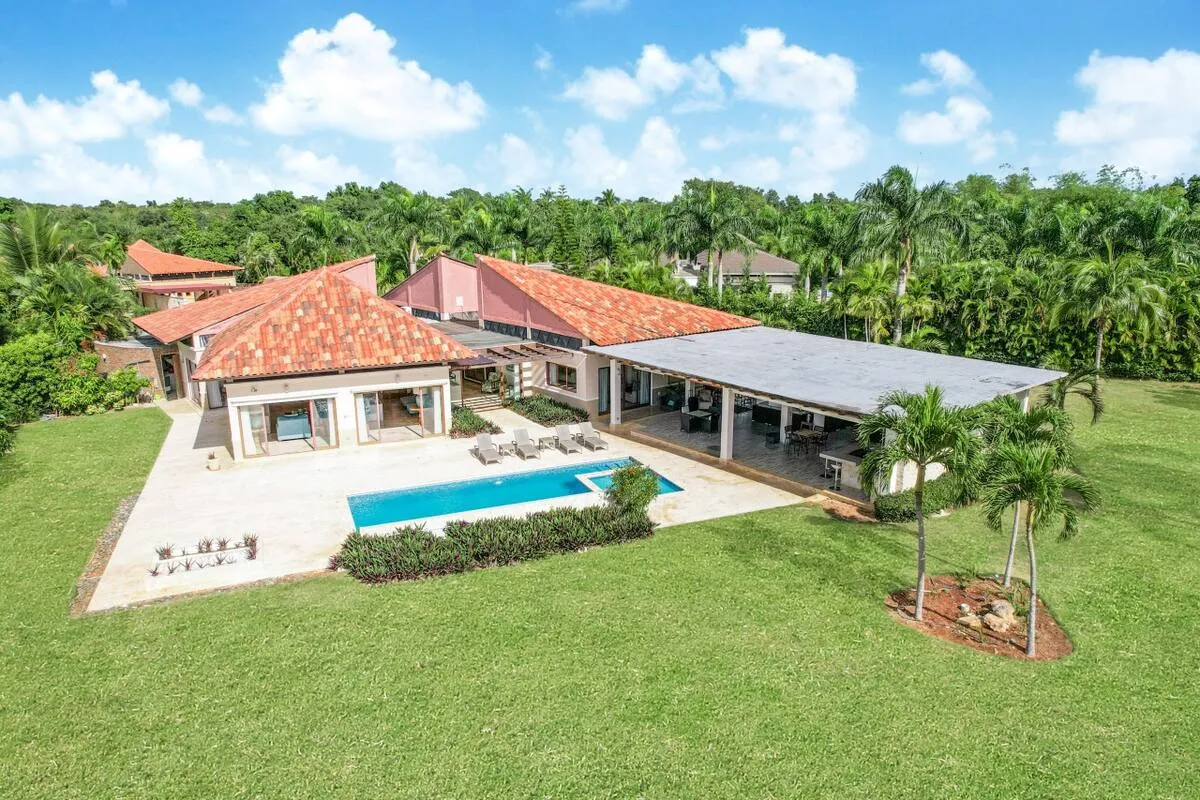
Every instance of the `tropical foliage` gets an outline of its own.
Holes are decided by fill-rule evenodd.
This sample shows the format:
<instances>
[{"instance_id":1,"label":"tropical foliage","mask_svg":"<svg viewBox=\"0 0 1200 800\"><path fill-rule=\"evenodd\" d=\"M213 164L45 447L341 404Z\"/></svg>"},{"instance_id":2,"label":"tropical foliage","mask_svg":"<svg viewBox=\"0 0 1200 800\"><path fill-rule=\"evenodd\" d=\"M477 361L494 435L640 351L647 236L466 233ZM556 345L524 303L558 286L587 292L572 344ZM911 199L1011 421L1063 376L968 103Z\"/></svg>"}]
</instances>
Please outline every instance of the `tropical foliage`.
<instances>
[{"instance_id":1,"label":"tropical foliage","mask_svg":"<svg viewBox=\"0 0 1200 800\"><path fill-rule=\"evenodd\" d=\"M1200 378L1200 177L1147 187L1137 171L1104 169L1093 179L1068 172L1037 188L1028 173L971 176L957 183L921 186L909 171L896 166L849 199L828 195L805 199L723 182L690 179L671 202L618 198L610 191L592 199L572 198L561 188L490 195L462 188L440 198L387 182L375 188L346 183L318 199L275 190L231 205L179 199L167 204L102 203L95 207L30 207L0 198L0 340L43 329L65 339L122 333L123 311L111 294L116 284L83 269L89 259L117 268L126 245L140 237L172 252L243 265L242 279L252 282L371 252L378 254L380 288L390 288L442 250L461 258L487 253L523 262L550 262L571 274L748 314L774 326L1026 364L1097 365L1103 374L1183 380ZM740 254L758 247L799 264L792 296L771 295L765 284L743 278ZM683 284L670 264L674 256L701 260L705 273L694 288Z\"/></svg>"}]
</instances>

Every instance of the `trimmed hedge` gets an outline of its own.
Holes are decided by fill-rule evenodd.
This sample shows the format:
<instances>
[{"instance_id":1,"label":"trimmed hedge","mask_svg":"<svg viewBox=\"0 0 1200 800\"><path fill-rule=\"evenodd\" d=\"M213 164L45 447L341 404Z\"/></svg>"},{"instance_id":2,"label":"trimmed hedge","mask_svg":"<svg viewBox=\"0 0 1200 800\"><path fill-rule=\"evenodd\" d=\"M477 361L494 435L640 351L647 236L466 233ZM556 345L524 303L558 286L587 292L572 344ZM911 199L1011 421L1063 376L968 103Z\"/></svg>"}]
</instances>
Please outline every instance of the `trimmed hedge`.
<instances>
[{"instance_id":1,"label":"trimmed hedge","mask_svg":"<svg viewBox=\"0 0 1200 800\"><path fill-rule=\"evenodd\" d=\"M531 396L508 401L505 404L508 408L538 424L545 426L564 424L573 424L587 420L589 416L586 411L572 406L544 395L535 394Z\"/></svg>"},{"instance_id":2,"label":"trimmed hedge","mask_svg":"<svg viewBox=\"0 0 1200 800\"><path fill-rule=\"evenodd\" d=\"M498 434L503 432L499 426L481 416L472 409L464 407L453 407L452 415L451 438L469 438L481 433Z\"/></svg>"},{"instance_id":3,"label":"trimmed hedge","mask_svg":"<svg viewBox=\"0 0 1200 800\"><path fill-rule=\"evenodd\" d=\"M420 578L520 562L587 547L621 542L650 536L655 526L644 513L623 512L611 506L553 509L518 517L504 517L448 523L442 536L432 534L421 525L400 526L393 533L377 536L352 533L345 540L340 551L330 559L329 569L346 571L360 581L371 583Z\"/></svg>"},{"instance_id":4,"label":"trimmed hedge","mask_svg":"<svg viewBox=\"0 0 1200 800\"><path fill-rule=\"evenodd\" d=\"M925 482L923 504L926 517L930 515L959 504L965 500L959 482L948 474ZM875 517L882 522L907 522L917 520L913 490L909 489L898 493L880 496L874 499Z\"/></svg>"}]
</instances>

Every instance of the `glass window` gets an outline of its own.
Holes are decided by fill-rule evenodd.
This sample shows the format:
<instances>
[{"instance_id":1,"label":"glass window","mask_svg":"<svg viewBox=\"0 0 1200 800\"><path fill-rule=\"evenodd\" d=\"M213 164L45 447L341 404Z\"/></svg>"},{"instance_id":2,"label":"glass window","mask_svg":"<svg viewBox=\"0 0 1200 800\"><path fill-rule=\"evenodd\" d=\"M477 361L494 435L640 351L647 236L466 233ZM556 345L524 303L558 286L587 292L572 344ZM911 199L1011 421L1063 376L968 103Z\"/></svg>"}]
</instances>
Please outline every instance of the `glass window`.
<instances>
[{"instance_id":1,"label":"glass window","mask_svg":"<svg viewBox=\"0 0 1200 800\"><path fill-rule=\"evenodd\" d=\"M558 364L553 362L547 362L547 385L575 392L577 387L577 372L576 368Z\"/></svg>"}]
</instances>

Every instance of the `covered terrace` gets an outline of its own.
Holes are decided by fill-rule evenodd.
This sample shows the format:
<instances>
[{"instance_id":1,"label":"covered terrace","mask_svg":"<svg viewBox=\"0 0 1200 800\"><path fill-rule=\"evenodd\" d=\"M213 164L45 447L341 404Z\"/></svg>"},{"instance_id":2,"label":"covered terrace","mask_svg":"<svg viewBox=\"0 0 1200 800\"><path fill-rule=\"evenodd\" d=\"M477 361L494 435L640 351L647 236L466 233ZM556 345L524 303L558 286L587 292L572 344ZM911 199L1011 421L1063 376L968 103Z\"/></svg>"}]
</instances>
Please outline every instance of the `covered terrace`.
<instances>
[{"instance_id":1,"label":"covered terrace","mask_svg":"<svg viewBox=\"0 0 1200 800\"><path fill-rule=\"evenodd\" d=\"M1059 372L761 327L754 327L583 349L610 360L610 376L623 364L685 380L682 408L633 423L634 429L662 441L823 490L832 490L860 502L866 496L856 474L864 452L857 443L857 422L877 409L880 396L889 390L921 391L929 384L940 386L949 405L972 407L1006 394L1028 398L1031 390L1063 376ZM912 485L913 469L896 468L883 491L900 491ZM621 409L613 407L609 425L622 425Z\"/></svg>"}]
</instances>

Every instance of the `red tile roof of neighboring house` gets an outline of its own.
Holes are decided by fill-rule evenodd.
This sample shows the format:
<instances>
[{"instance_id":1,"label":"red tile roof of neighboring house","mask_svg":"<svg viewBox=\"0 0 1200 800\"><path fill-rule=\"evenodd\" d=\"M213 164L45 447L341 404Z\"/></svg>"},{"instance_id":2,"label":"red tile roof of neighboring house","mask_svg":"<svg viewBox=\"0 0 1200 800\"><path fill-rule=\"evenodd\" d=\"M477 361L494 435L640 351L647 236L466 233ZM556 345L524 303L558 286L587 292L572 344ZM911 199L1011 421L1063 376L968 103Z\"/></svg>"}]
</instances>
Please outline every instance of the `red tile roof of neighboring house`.
<instances>
[{"instance_id":1,"label":"red tile roof of neighboring house","mask_svg":"<svg viewBox=\"0 0 1200 800\"><path fill-rule=\"evenodd\" d=\"M98 263L90 263L86 265L88 270L100 277L109 277L110 273L109 269L106 264Z\"/></svg>"},{"instance_id":2,"label":"red tile roof of neighboring house","mask_svg":"<svg viewBox=\"0 0 1200 800\"><path fill-rule=\"evenodd\" d=\"M127 249L127 256L139 265L151 276L160 276L178 274L241 271L241 266L225 264L164 252L143 240L139 239Z\"/></svg>"},{"instance_id":3,"label":"red tile roof of neighboring house","mask_svg":"<svg viewBox=\"0 0 1200 800\"><path fill-rule=\"evenodd\" d=\"M758 321L725 312L569 276L556 272L524 266L493 257L478 255L476 260L496 272L581 333L592 343L603 346L660 338L756 326Z\"/></svg>"},{"instance_id":4,"label":"red tile roof of neighboring house","mask_svg":"<svg viewBox=\"0 0 1200 800\"><path fill-rule=\"evenodd\" d=\"M183 339L199 331L252 310L287 290L289 286L304 275L299 275L267 281L263 283L242 288L180 307L149 313L132 319L135 325L161 341L169 344ZM340 273L375 259L374 254L332 265L327 268Z\"/></svg>"},{"instance_id":5,"label":"red tile roof of neighboring house","mask_svg":"<svg viewBox=\"0 0 1200 800\"><path fill-rule=\"evenodd\" d=\"M289 284L288 290L213 337L193 376L194 380L233 379L303 373L313 373L449 362L474 356L473 352L431 326L352 282L333 268L328 267L300 276Z\"/></svg>"}]
</instances>

